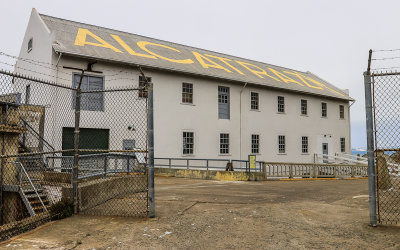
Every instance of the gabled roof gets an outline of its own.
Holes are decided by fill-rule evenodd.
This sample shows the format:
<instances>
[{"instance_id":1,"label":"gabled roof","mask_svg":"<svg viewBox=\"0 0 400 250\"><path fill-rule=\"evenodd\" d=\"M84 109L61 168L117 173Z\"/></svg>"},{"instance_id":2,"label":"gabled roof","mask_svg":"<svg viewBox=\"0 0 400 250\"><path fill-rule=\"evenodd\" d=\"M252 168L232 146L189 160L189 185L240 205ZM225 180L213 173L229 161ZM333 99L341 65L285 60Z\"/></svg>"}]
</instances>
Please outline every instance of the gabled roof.
<instances>
[{"instance_id":1,"label":"gabled roof","mask_svg":"<svg viewBox=\"0 0 400 250\"><path fill-rule=\"evenodd\" d=\"M114 62L132 64L155 69L186 73L199 76L203 76L258 85L297 92L348 100L352 100L347 93L309 72L303 72L268 64L219 53L133 34L106 28L71 21L40 14L40 16L55 39L53 47L55 51L70 55Z\"/></svg>"}]
</instances>

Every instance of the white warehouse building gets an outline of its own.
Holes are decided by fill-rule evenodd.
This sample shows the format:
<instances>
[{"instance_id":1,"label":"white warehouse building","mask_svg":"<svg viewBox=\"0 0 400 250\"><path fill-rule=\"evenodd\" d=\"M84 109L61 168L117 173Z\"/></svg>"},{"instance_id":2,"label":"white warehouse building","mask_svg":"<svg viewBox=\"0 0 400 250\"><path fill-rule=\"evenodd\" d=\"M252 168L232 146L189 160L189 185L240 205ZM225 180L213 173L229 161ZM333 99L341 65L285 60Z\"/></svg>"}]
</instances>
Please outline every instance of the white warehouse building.
<instances>
[{"instance_id":1,"label":"white warehouse building","mask_svg":"<svg viewBox=\"0 0 400 250\"><path fill-rule=\"evenodd\" d=\"M351 154L350 113L350 105L353 100L347 91L338 88L310 72L304 72L178 44L105 28L43 15L33 9L24 38L15 71L73 87L73 75L81 72L65 67L86 68L89 62L95 62L93 69L103 73L91 73L87 77L92 78L101 84L95 88L119 87L134 83L139 87L143 80L137 66L141 67L154 84L154 119L155 157L176 158L247 159L249 154L256 154L259 161L280 162L314 162L314 153L333 154L339 152ZM46 124L46 140L56 145L64 132L63 127L73 127L73 120L68 124L61 124L56 116L53 124ZM130 142L134 143L136 138L122 138L112 134L114 128L105 121L103 127L109 130L106 140L122 149ZM99 108L94 107L90 112L100 117L102 113L116 111L103 106ZM24 59L33 60L58 67L42 67L28 62ZM122 72L123 78L115 82L115 72ZM128 127L129 122L115 118L121 114L116 113L112 116ZM61 117L66 113L53 111Z\"/></svg>"}]
</instances>

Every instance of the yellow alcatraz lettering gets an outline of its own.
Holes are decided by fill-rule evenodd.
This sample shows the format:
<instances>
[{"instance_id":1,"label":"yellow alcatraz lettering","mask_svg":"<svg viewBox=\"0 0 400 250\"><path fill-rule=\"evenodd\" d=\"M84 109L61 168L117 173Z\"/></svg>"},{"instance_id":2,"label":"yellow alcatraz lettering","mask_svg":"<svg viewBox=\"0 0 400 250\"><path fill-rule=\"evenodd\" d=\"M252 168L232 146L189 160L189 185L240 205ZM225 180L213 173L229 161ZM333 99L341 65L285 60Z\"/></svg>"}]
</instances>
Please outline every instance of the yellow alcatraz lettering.
<instances>
[{"instance_id":1,"label":"yellow alcatraz lettering","mask_svg":"<svg viewBox=\"0 0 400 250\"><path fill-rule=\"evenodd\" d=\"M148 49L146 46L156 46L168 49L174 51L181 53L180 52L180 51L176 49L165 45L154 43L149 42L145 41L139 41L137 44L141 49L156 57L172 62L177 63L186 64L190 64L194 63L191 59L187 59L181 60L173 59L162 56Z\"/></svg>"},{"instance_id":2,"label":"yellow alcatraz lettering","mask_svg":"<svg viewBox=\"0 0 400 250\"><path fill-rule=\"evenodd\" d=\"M119 36L115 35L111 35L114 39L115 40L131 55L143 57L157 59L154 55L151 55L138 53L132 50L132 48L123 41Z\"/></svg>"},{"instance_id":3,"label":"yellow alcatraz lettering","mask_svg":"<svg viewBox=\"0 0 400 250\"><path fill-rule=\"evenodd\" d=\"M244 73L243 73L239 70L230 64L230 63L228 62L232 60L225 58L211 55L207 54L205 54L205 56L219 59L221 61L226 65L230 67L232 69L239 73L239 74L244 75Z\"/></svg>"},{"instance_id":4,"label":"yellow alcatraz lettering","mask_svg":"<svg viewBox=\"0 0 400 250\"><path fill-rule=\"evenodd\" d=\"M305 80L305 76L297 72L293 72L285 71L285 73L291 74L297 77L305 84L309 87L312 88L323 90L323 88L321 87L316 86L312 85L308 82ZM319 82L320 86L322 85Z\"/></svg>"},{"instance_id":5,"label":"yellow alcatraz lettering","mask_svg":"<svg viewBox=\"0 0 400 250\"><path fill-rule=\"evenodd\" d=\"M193 54L201 65L202 65L203 68L208 68L210 67L224 70L231 73L231 71L216 63L210 59L205 56L193 51L192 52ZM205 60L209 63L207 63L203 60Z\"/></svg>"},{"instance_id":6,"label":"yellow alcatraz lettering","mask_svg":"<svg viewBox=\"0 0 400 250\"><path fill-rule=\"evenodd\" d=\"M265 78L262 75L268 76L269 77L279 82L280 82L280 80L270 75L263 69L255 65L248 63L240 61L235 61L245 68L256 75L261 78ZM259 71L253 69L249 67L250 66L259 70Z\"/></svg>"},{"instance_id":7,"label":"yellow alcatraz lettering","mask_svg":"<svg viewBox=\"0 0 400 250\"><path fill-rule=\"evenodd\" d=\"M297 84L301 86L305 86L304 85L296 81L282 73L275 70L271 68L267 68L283 81L286 83L292 82Z\"/></svg>"},{"instance_id":8,"label":"yellow alcatraz lettering","mask_svg":"<svg viewBox=\"0 0 400 250\"><path fill-rule=\"evenodd\" d=\"M306 78L307 80L312 82L318 85L322 86L331 91L342 96L346 96L345 95L328 87L325 85L315 80L310 77L306 76Z\"/></svg>"},{"instance_id":9,"label":"yellow alcatraz lettering","mask_svg":"<svg viewBox=\"0 0 400 250\"><path fill-rule=\"evenodd\" d=\"M75 45L80 46L90 45L95 46L112 49L114 51L119 53L123 53L122 51L116 48L93 33L87 29L85 29L79 28L75 41ZM95 43L86 41L86 39L88 35L95 39L95 40L99 42L100 43Z\"/></svg>"}]
</instances>

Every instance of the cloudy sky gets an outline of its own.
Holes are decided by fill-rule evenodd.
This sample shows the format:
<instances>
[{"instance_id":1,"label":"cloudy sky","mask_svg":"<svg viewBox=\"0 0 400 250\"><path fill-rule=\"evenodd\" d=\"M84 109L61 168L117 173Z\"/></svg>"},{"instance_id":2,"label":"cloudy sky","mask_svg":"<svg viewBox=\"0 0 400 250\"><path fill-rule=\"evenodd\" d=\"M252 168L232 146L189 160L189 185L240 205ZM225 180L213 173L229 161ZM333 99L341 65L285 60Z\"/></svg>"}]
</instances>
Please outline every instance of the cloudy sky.
<instances>
[{"instance_id":1,"label":"cloudy sky","mask_svg":"<svg viewBox=\"0 0 400 250\"><path fill-rule=\"evenodd\" d=\"M400 33L399 29L400 17L400 1L334 0L250 1L218 0L176 1L178 0L158 1L148 0L144 1L100 0L93 1L71 0L66 1L46 0L2 0L2 12L0 16L0 25L2 34L0 41L0 51L14 55L18 55L31 10L35 8L41 13L62 18L115 29L215 51L286 67L303 71L311 71L340 88L350 90L350 95L357 100L352 107L352 147L366 146L363 74L367 67L368 49L400 49ZM376 68L400 66L400 60L374 61L372 66ZM400 51L374 53L375 58L400 56ZM0 62L6 60L0 56Z\"/></svg>"}]
</instances>

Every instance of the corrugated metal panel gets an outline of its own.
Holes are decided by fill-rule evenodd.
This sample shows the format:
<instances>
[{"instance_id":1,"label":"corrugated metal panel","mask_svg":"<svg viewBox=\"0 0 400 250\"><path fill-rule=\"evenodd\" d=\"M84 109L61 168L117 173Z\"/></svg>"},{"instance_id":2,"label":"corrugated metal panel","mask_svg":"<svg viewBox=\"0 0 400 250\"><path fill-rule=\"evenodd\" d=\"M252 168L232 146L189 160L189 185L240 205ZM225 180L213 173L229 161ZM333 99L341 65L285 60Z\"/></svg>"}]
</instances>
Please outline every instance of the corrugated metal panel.
<instances>
[{"instance_id":1,"label":"corrugated metal panel","mask_svg":"<svg viewBox=\"0 0 400 250\"><path fill-rule=\"evenodd\" d=\"M259 62L209 51L128 33L52 17L40 15L43 20L53 34L56 43L53 47L56 51L66 54L139 65L159 69L192 74L202 76L206 76L235 81L244 82L276 88L337 98L347 100L352 100L344 91L338 88L309 72L303 72Z\"/></svg>"}]
</instances>

